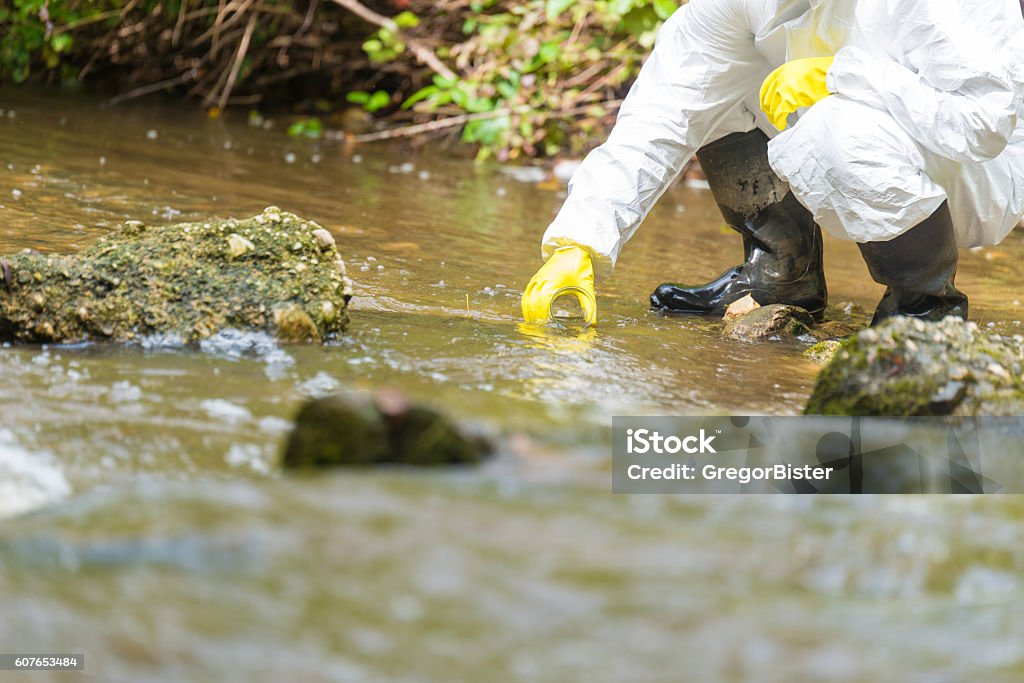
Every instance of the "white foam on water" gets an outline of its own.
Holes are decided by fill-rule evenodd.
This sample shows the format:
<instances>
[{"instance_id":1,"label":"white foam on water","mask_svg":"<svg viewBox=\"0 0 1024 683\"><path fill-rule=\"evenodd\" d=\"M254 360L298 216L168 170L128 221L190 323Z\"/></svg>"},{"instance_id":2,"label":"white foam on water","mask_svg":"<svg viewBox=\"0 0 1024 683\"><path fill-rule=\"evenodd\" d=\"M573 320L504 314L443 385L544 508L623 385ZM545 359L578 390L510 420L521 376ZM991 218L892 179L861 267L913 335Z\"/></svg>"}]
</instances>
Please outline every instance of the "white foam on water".
<instances>
[{"instance_id":1,"label":"white foam on water","mask_svg":"<svg viewBox=\"0 0 1024 683\"><path fill-rule=\"evenodd\" d=\"M209 399L201 402L201 407L206 411L209 416L227 423L235 423L245 421L252 419L252 413L246 408L222 399Z\"/></svg>"},{"instance_id":2,"label":"white foam on water","mask_svg":"<svg viewBox=\"0 0 1024 683\"><path fill-rule=\"evenodd\" d=\"M225 456L227 464L235 468L248 468L255 472L262 474L270 474L272 470L272 451L268 454L263 446L256 444L233 444Z\"/></svg>"},{"instance_id":3,"label":"white foam on water","mask_svg":"<svg viewBox=\"0 0 1024 683\"><path fill-rule=\"evenodd\" d=\"M71 488L62 471L51 454L43 452L33 453L19 446L10 430L0 429L0 519L20 514L49 504L66 497L70 494Z\"/></svg>"}]
</instances>

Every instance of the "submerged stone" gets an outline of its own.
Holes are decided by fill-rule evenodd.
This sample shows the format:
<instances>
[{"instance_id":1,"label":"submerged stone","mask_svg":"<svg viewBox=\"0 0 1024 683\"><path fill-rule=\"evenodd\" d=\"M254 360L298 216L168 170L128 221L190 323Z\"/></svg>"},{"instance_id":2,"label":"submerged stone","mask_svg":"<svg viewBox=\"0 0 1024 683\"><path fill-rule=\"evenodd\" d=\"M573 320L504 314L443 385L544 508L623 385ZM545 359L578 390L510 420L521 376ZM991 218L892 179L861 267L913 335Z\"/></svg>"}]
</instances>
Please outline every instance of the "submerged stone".
<instances>
[{"instance_id":1,"label":"submerged stone","mask_svg":"<svg viewBox=\"0 0 1024 683\"><path fill-rule=\"evenodd\" d=\"M892 318L877 327L865 330L847 340L820 373L814 390L805 409L806 414L897 416L958 415L1024 415L1024 336L1004 337L983 332L974 323L951 317L939 322L926 322L911 318Z\"/></svg>"},{"instance_id":2,"label":"submerged stone","mask_svg":"<svg viewBox=\"0 0 1024 683\"><path fill-rule=\"evenodd\" d=\"M466 432L442 414L430 408L409 403L401 394L389 391L374 393L350 393L314 399L302 406L296 418L296 424L286 443L282 463L286 469L314 469L337 466L364 466L388 464L423 466L470 464L478 463L490 453L491 445L486 439Z\"/></svg>"},{"instance_id":3,"label":"submerged stone","mask_svg":"<svg viewBox=\"0 0 1024 683\"><path fill-rule=\"evenodd\" d=\"M352 289L336 246L324 238L322 227L272 206L253 218L217 220L155 227L132 221L78 253L68 255L18 254L0 259L0 340L24 342L75 342L89 340L128 341L151 335L172 335L187 343L200 340L226 329L264 331L283 341L321 341L344 333L348 320L346 309Z\"/></svg>"}]
</instances>

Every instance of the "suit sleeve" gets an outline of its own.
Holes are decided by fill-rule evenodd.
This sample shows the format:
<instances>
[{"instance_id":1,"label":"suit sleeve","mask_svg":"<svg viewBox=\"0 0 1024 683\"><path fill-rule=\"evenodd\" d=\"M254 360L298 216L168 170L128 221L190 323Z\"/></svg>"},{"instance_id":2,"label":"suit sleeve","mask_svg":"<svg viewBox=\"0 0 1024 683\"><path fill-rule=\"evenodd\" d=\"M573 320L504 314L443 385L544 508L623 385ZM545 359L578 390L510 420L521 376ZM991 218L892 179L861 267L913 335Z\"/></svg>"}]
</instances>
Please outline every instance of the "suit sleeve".
<instances>
[{"instance_id":1,"label":"suit sleeve","mask_svg":"<svg viewBox=\"0 0 1024 683\"><path fill-rule=\"evenodd\" d=\"M1019 44L1024 25L1018 3L1013 0L892 0L887 3L895 28L890 50L891 58L873 55L852 46L839 51L828 76L829 91L888 112L915 140L936 154L960 162L978 162L991 159L1003 152L1017 124L1022 92L1019 70L1010 48Z\"/></svg>"},{"instance_id":2,"label":"suit sleeve","mask_svg":"<svg viewBox=\"0 0 1024 683\"><path fill-rule=\"evenodd\" d=\"M559 246L574 245L587 249L593 256L598 276L609 274L622 248L689 159L715 129L762 80L770 68L757 52L743 0L691 0L663 25L654 48L620 110L618 119L606 142L588 155L571 179L568 198L542 238L542 254L545 259Z\"/></svg>"}]
</instances>

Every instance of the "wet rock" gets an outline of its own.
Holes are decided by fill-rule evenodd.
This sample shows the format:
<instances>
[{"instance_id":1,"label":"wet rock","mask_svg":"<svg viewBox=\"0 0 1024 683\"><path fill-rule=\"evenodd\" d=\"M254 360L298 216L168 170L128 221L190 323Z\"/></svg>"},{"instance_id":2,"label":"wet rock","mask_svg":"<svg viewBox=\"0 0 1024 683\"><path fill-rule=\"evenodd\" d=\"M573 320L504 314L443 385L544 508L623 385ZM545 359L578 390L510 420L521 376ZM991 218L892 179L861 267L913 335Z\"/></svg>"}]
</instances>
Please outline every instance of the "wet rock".
<instances>
[{"instance_id":1,"label":"wet rock","mask_svg":"<svg viewBox=\"0 0 1024 683\"><path fill-rule=\"evenodd\" d=\"M387 464L426 466L477 464L491 452L491 446L485 438L467 433L442 414L430 408L410 403L398 392L384 391L375 394L351 393L313 399L301 408L296 418L296 424L286 443L282 464L287 469L306 469L339 466L365 466Z\"/></svg>"},{"instance_id":2,"label":"wet rock","mask_svg":"<svg viewBox=\"0 0 1024 683\"><path fill-rule=\"evenodd\" d=\"M983 332L973 323L950 317L940 322L926 322L909 318L894 318L877 327L865 330L845 342L820 374L805 410L807 414L905 416L928 415L1024 415L1024 336L1004 337Z\"/></svg>"},{"instance_id":3,"label":"wet rock","mask_svg":"<svg viewBox=\"0 0 1024 683\"><path fill-rule=\"evenodd\" d=\"M747 295L729 305L726 310L723 317L726 320L731 320L737 318L753 311L762 306L749 294Z\"/></svg>"},{"instance_id":4,"label":"wet rock","mask_svg":"<svg viewBox=\"0 0 1024 683\"><path fill-rule=\"evenodd\" d=\"M822 341L839 340L847 337L867 327L868 325L868 320L857 322L839 319L826 319L814 327L811 331L812 336Z\"/></svg>"},{"instance_id":5,"label":"wet rock","mask_svg":"<svg viewBox=\"0 0 1024 683\"><path fill-rule=\"evenodd\" d=\"M0 288L0 340L26 342L74 342L86 340L128 341L151 335L173 335L185 342L194 342L228 329L266 332L284 341L322 341L344 333L348 320L346 309L352 289L334 242L326 243L321 226L271 206L256 217L154 227L133 222L74 255L47 255L29 252L0 258L4 286Z\"/></svg>"},{"instance_id":6,"label":"wet rock","mask_svg":"<svg viewBox=\"0 0 1024 683\"><path fill-rule=\"evenodd\" d=\"M773 304L756 308L744 314L726 321L724 333L728 338L751 341L780 336L797 336L807 333L813 324L812 316L803 308L782 304Z\"/></svg>"},{"instance_id":7,"label":"wet rock","mask_svg":"<svg viewBox=\"0 0 1024 683\"><path fill-rule=\"evenodd\" d=\"M818 363L825 364L829 362L835 354L842 346L842 342L837 339L826 339L813 345L801 354L808 359Z\"/></svg>"}]
</instances>

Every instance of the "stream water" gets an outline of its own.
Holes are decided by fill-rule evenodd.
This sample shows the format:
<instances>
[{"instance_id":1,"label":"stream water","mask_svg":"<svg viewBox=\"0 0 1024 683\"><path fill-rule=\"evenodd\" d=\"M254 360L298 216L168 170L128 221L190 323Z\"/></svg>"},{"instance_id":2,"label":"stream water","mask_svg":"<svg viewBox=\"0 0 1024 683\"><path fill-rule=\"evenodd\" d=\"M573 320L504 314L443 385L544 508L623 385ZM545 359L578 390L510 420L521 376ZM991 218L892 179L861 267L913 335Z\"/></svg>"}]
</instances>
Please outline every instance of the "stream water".
<instances>
[{"instance_id":1,"label":"stream water","mask_svg":"<svg viewBox=\"0 0 1024 683\"><path fill-rule=\"evenodd\" d=\"M801 357L805 341L750 343L725 340L716 322L648 312L647 295L662 280L702 281L739 258L739 238L725 234L708 191L680 185L669 192L625 251L613 278L599 283L599 328L585 333L527 334L519 326L519 295L539 261L539 236L565 196L562 184L537 182L439 150L412 153L397 145L350 148L288 138L280 121L271 131L248 126L243 111L212 120L188 106L128 105L102 110L90 96L3 88L0 97L0 250L73 251L129 219L158 223L255 213L272 204L319 222L334 234L355 285L350 336L337 346L280 348L257 336L223 337L196 349L138 346L3 347L0 356L0 609L0 652L84 652L97 680L482 681L1019 681L1024 679L1024 506L1018 498L879 497L841 498L612 496L608 474L610 417L617 414L798 414L819 367ZM281 476L276 458L300 401L343 388L393 386L456 415L510 435L493 463L478 470L447 473L346 472L311 478ZM1015 233L999 247L963 253L958 284L971 295L972 319L1004 331L1019 328L1024 238ZM826 239L830 298L872 308L879 295L853 245Z\"/></svg>"}]
</instances>

